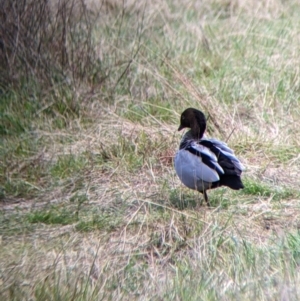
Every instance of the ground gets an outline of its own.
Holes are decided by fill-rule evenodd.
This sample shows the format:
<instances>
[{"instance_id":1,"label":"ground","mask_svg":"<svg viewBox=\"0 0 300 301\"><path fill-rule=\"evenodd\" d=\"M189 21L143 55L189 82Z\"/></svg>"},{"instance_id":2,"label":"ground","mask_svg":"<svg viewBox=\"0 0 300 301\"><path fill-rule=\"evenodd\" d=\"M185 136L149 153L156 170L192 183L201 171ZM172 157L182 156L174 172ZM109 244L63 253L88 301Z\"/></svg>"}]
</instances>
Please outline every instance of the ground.
<instances>
[{"instance_id":1,"label":"ground","mask_svg":"<svg viewBox=\"0 0 300 301\"><path fill-rule=\"evenodd\" d=\"M51 84L36 71L32 80L18 85L12 79L13 85L1 86L0 119L1 140L0 145L0 297L4 300L299 300L300 296L299 170L300 166L299 46L300 6L297 1L282 2L277 0L265 1L150 1L119 1L87 2L87 7L76 6L77 23L70 21L70 39L67 44L68 65L60 61L58 65L64 70L63 75L51 78ZM181 112L188 107L198 108L208 116L207 136L226 141L246 168L242 176L245 187L242 191L219 188L208 192L212 206L208 209L201 195L183 186L175 174L173 161L182 133L177 131ZM10 56L10 69L17 59ZM75 55L72 46L74 41L78 42ZM80 37L83 31L90 40ZM55 61L57 55L46 57ZM90 17L83 19L82 11ZM88 57L94 57L90 66Z\"/></svg>"}]
</instances>

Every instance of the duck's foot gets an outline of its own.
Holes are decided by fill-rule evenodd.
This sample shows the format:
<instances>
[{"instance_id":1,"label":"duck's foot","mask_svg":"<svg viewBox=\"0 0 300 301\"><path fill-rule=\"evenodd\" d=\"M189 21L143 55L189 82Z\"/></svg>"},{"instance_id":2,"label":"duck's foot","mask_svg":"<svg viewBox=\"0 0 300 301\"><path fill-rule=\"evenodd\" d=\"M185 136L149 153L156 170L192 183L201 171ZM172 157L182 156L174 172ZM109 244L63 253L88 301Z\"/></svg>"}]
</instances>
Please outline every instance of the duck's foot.
<instances>
[{"instance_id":1,"label":"duck's foot","mask_svg":"<svg viewBox=\"0 0 300 301\"><path fill-rule=\"evenodd\" d=\"M206 191L203 192L204 199L207 204L208 207L210 207L210 205Z\"/></svg>"}]
</instances>

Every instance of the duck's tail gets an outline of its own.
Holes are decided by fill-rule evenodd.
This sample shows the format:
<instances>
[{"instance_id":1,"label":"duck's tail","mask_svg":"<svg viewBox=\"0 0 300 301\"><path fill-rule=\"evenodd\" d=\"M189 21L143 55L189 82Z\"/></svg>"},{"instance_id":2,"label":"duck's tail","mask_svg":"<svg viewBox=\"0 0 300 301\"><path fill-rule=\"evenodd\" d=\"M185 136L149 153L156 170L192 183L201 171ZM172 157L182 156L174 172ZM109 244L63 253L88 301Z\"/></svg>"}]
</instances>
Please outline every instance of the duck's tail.
<instances>
[{"instance_id":1,"label":"duck's tail","mask_svg":"<svg viewBox=\"0 0 300 301\"><path fill-rule=\"evenodd\" d=\"M225 175L220 178L220 186L226 186L232 189L237 190L245 188L241 180L240 176L234 175Z\"/></svg>"}]
</instances>

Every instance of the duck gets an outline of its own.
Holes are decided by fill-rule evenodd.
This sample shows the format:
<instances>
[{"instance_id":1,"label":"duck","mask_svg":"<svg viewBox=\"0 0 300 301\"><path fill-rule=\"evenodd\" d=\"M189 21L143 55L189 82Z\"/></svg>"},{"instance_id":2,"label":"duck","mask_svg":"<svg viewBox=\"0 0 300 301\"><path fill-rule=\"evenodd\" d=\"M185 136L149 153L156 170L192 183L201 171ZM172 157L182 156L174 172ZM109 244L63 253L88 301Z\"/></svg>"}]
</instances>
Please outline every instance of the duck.
<instances>
[{"instance_id":1,"label":"duck","mask_svg":"<svg viewBox=\"0 0 300 301\"><path fill-rule=\"evenodd\" d=\"M226 186L234 190L238 190L244 188L241 178L242 171L245 169L241 162L235 155L233 150L229 148L226 143L213 138L209 139L203 137L206 129L206 118L203 112L194 108L188 108L182 112L180 119L180 124L178 131L188 128L191 129L185 133L182 138L174 159L175 171L181 182L190 189L196 190L203 194L204 199L208 206L210 206L207 194L207 190L216 188L222 186Z\"/></svg>"}]
</instances>

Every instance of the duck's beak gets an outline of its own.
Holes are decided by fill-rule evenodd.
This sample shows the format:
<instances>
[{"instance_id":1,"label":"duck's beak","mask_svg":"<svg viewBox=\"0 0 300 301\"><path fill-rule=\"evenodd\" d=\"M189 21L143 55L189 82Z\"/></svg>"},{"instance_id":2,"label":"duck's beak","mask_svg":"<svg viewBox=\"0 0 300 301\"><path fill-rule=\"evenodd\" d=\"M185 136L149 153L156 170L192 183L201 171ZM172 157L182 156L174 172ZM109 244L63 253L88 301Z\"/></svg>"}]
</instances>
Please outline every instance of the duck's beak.
<instances>
[{"instance_id":1,"label":"duck's beak","mask_svg":"<svg viewBox=\"0 0 300 301\"><path fill-rule=\"evenodd\" d=\"M180 125L178 129L178 131L181 131L184 127L181 125Z\"/></svg>"}]
</instances>

